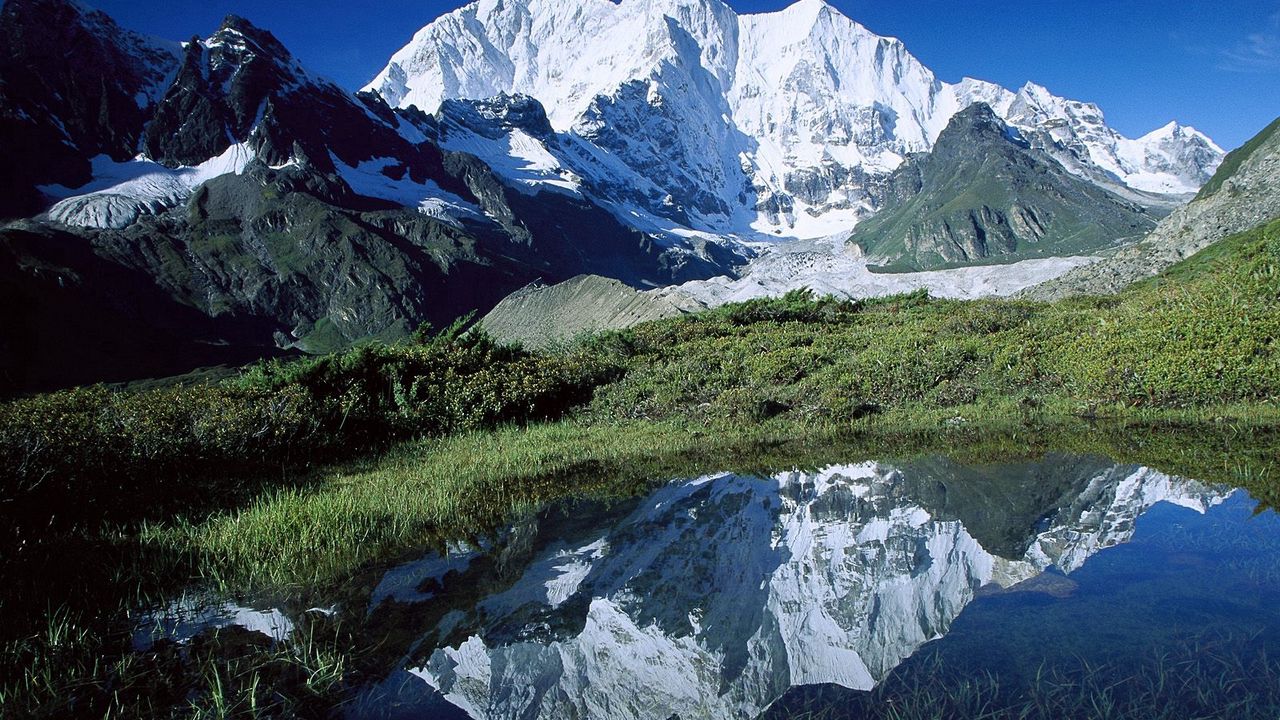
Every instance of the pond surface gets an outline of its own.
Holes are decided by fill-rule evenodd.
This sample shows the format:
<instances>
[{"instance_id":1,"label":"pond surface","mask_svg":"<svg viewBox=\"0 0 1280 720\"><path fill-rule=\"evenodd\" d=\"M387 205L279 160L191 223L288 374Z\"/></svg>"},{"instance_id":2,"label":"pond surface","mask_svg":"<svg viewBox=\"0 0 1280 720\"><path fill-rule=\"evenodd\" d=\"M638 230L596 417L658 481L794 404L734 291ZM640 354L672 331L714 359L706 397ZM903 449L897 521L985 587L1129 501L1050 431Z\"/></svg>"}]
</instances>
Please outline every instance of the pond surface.
<instances>
[{"instance_id":1,"label":"pond surface","mask_svg":"<svg viewBox=\"0 0 1280 720\"><path fill-rule=\"evenodd\" d=\"M149 620L137 643L158 634L180 640L213 626L239 625L287 643L311 622L341 623L358 638L367 684L345 711L348 718L602 718L909 717L930 708L958 717L1038 708L1030 716L1127 717L1139 706L1155 717L1193 716L1196 702L1237 717L1275 717L1280 687L1280 520L1239 491L1093 457L1054 455L1035 463L965 466L941 457L896 464L868 462L760 477L726 474L670 482L642 498L609 506L581 503L549 508L498 533L372 575L327 607L176 607Z\"/></svg>"}]
</instances>

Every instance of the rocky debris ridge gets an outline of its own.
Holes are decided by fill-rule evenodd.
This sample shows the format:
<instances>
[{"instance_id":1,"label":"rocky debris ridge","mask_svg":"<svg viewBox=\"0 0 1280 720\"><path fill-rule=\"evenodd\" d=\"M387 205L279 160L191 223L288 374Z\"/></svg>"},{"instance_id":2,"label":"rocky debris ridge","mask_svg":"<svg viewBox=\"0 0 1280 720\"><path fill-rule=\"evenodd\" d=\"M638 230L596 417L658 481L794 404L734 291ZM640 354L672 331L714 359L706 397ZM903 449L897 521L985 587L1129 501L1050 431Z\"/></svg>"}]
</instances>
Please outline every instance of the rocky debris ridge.
<instances>
[{"instance_id":1,"label":"rocky debris ridge","mask_svg":"<svg viewBox=\"0 0 1280 720\"><path fill-rule=\"evenodd\" d=\"M368 86L393 106L433 112L446 101L520 93L536 98L549 109L550 126L580 147L582 163L568 167L632 222L746 236L822 237L846 229L880 208L883 179L910 154L928 151L956 112L982 101L1071 172L1145 204L1166 205L1172 201L1154 194L1191 194L1209 178L1224 153L1196 130L1174 124L1138 139L1125 138L1108 126L1098 106L1056 97L1033 83L1013 92L979 79L944 84L897 40L878 36L820 0L802 0L775 14L739 15L719 0L565 3L554 0L481 1L444 15L421 30Z\"/></svg>"},{"instance_id":2,"label":"rocky debris ridge","mask_svg":"<svg viewBox=\"0 0 1280 720\"><path fill-rule=\"evenodd\" d=\"M1231 235L1249 230L1280 217L1280 119L1242 147L1227 156L1220 170L1191 203L1172 212L1145 240L1116 252L1097 264L1078 269L1059 278L1027 290L1025 297L1050 301L1072 295L1090 294L1099 295L1115 293L1137 281L1153 276L1182 260Z\"/></svg>"},{"instance_id":3,"label":"rocky debris ridge","mask_svg":"<svg viewBox=\"0 0 1280 720\"><path fill-rule=\"evenodd\" d=\"M929 153L912 156L885 181L885 206L876 216L858 226L851 238L875 263L920 269L998 259L1085 255L1147 234L1157 221L1146 209L1066 171L1052 156L1035 148L1016 130L1005 124L986 103L976 103L953 117Z\"/></svg>"},{"instance_id":4,"label":"rocky debris ridge","mask_svg":"<svg viewBox=\"0 0 1280 720\"><path fill-rule=\"evenodd\" d=\"M844 235L821 241L796 241L767 249L740 269L737 277L721 276L642 291L601 278L576 278L559 285L527 287L501 302L481 322L496 339L538 347L553 346L591 332L624 329L646 321L767 297L779 297L793 290L808 289L817 294L851 298L880 297L925 289L934 297L960 299L1009 296L1098 259L1091 257L1029 259L1004 265L973 266L933 271L892 273L874 272L856 246L846 245Z\"/></svg>"},{"instance_id":5,"label":"rocky debris ridge","mask_svg":"<svg viewBox=\"0 0 1280 720\"><path fill-rule=\"evenodd\" d=\"M641 292L618 281L598 276L582 275L552 286L529 286L505 298L479 322L485 331L504 342L516 343L530 349L545 349L566 343L583 334L627 327L644 322L678 316L686 311L675 302L662 294Z\"/></svg>"}]
</instances>

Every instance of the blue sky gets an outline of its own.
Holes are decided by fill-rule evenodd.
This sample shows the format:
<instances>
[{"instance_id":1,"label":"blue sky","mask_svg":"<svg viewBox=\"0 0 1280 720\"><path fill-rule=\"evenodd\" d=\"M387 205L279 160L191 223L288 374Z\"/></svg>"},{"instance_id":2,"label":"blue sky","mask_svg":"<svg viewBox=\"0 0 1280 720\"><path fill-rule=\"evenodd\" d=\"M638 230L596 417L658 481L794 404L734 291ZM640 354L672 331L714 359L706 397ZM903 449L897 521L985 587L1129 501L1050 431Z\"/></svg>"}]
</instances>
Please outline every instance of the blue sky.
<instances>
[{"instance_id":1,"label":"blue sky","mask_svg":"<svg viewBox=\"0 0 1280 720\"><path fill-rule=\"evenodd\" d=\"M1063 96L1099 103L1113 126L1131 136L1141 135L1174 119L1197 126L1229 149L1238 146L1280 114L1280 0L1076 0L1072 2L968 0L828 0L848 15L878 33L902 38L911 52L947 82L969 75L1017 88L1030 79ZM271 30L311 68L353 89L370 80L415 31L436 17L465 3L461 0L372 0L368 3L319 0L89 0L130 28L172 39L209 34L227 13L237 13ZM741 12L771 11L787 6L787 0L728 0Z\"/></svg>"}]
</instances>

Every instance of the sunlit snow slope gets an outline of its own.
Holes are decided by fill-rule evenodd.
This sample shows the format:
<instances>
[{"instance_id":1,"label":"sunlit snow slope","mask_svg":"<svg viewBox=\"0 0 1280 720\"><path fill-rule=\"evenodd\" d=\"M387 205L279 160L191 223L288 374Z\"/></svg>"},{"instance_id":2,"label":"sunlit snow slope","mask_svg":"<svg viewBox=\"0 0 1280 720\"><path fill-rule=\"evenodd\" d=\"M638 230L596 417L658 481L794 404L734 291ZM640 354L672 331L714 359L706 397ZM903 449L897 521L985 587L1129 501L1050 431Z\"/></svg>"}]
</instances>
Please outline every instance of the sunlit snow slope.
<instances>
[{"instance_id":1,"label":"sunlit snow slope","mask_svg":"<svg viewBox=\"0 0 1280 720\"><path fill-rule=\"evenodd\" d=\"M955 112L983 101L1074 173L1116 190L1170 194L1194 193L1220 163L1224 152L1203 134L1175 123L1135 140L1108 127L1098 106L1059 98L1033 83L1015 92L979 80L943 83L897 40L876 35L820 0L802 0L776 14L740 15L718 0L481 0L442 17L420 31L369 86L393 105L435 112L445 100L520 93L543 103L556 135L532 148L527 136L510 140L523 158L534 154L645 229L684 228L746 236L820 237L847 229L879 207L878 183L910 153L927 151ZM500 153L481 154L498 168Z\"/></svg>"}]
</instances>

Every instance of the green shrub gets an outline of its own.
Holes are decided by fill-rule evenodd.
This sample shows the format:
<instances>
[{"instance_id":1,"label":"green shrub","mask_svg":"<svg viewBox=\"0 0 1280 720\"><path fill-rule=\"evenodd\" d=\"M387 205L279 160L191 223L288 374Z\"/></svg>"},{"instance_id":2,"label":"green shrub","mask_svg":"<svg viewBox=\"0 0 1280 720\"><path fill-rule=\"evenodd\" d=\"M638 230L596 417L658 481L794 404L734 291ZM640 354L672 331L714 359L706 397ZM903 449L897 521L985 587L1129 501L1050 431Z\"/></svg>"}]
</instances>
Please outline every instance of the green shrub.
<instances>
[{"instance_id":1,"label":"green shrub","mask_svg":"<svg viewBox=\"0 0 1280 720\"><path fill-rule=\"evenodd\" d=\"M537 355L498 345L481 333L462 333L457 326L400 346L370 345L339 354L292 361L271 361L258 364L229 382L136 392L113 392L101 387L77 389L0 404L0 463L4 469L0 489L5 513L23 525L45 523L51 515L72 526L87 517L137 516L136 504L151 495L200 507L218 479L343 456L399 438L427 436L556 418L589 402L594 388L613 378L616 369L581 354Z\"/></svg>"},{"instance_id":2,"label":"green shrub","mask_svg":"<svg viewBox=\"0 0 1280 720\"><path fill-rule=\"evenodd\" d=\"M1280 400L1280 226L1279 222L1225 241L1114 298L1072 300L1051 305L993 300L970 302L935 300L921 292L862 302L816 297L807 290L599 335L569 349L541 355L498 344L482 333L464 331L466 320L400 345L369 345L338 354L255 365L230 382L129 394L89 387L0 405L1 499L7 515L33 511L35 519L87 498L129 498L165 483L199 494L206 488L191 477L335 458L394 440L553 419L584 408L603 419L720 418L754 421L775 417L849 419L892 408L944 408L983 403L1036 408L1053 398L1090 407L1102 404L1169 408Z\"/></svg>"}]
</instances>

